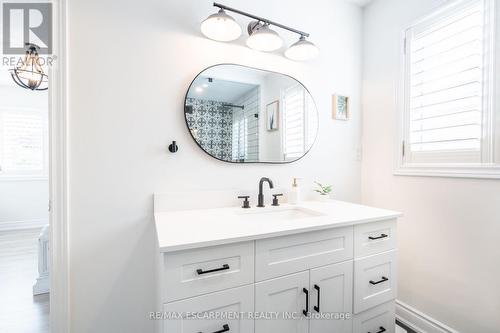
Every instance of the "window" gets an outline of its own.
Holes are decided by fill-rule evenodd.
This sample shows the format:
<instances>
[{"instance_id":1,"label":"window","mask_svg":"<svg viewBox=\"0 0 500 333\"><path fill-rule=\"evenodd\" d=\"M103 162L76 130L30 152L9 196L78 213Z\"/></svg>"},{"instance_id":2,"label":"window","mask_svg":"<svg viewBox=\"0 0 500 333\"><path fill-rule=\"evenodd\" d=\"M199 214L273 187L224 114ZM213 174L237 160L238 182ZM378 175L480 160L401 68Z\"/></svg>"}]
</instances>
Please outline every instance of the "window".
<instances>
[{"instance_id":1,"label":"window","mask_svg":"<svg viewBox=\"0 0 500 333\"><path fill-rule=\"evenodd\" d=\"M282 95L283 113L283 150L285 160L293 160L302 157L310 148L314 142L317 130L318 120L312 105L313 102L310 96L301 85L296 85L284 90Z\"/></svg>"},{"instance_id":2,"label":"window","mask_svg":"<svg viewBox=\"0 0 500 333\"><path fill-rule=\"evenodd\" d=\"M47 124L47 114L38 110L16 109L9 110L0 110L0 176L7 176L20 177L31 176L43 177L47 176L48 162L48 150L47 139L48 135Z\"/></svg>"},{"instance_id":3,"label":"window","mask_svg":"<svg viewBox=\"0 0 500 333\"><path fill-rule=\"evenodd\" d=\"M260 88L256 87L239 98L235 103L237 106L232 108L233 119L232 142L232 161L237 162L256 162L259 158L259 139L258 135L259 131L259 124L258 117L260 104Z\"/></svg>"},{"instance_id":4,"label":"window","mask_svg":"<svg viewBox=\"0 0 500 333\"><path fill-rule=\"evenodd\" d=\"M239 116L234 116L233 119L232 145L232 160L237 162L239 161L243 161L247 159L247 145L248 143L247 138L248 126L248 122L246 117L244 117L243 112L239 112ZM237 114L236 112L233 114Z\"/></svg>"},{"instance_id":5,"label":"window","mask_svg":"<svg viewBox=\"0 0 500 333\"><path fill-rule=\"evenodd\" d=\"M495 153L495 140L500 131L495 131L494 88L494 40L493 11L494 1L486 0L463 0L444 7L410 27L404 33L403 58L403 80L401 109L403 109L400 140L401 146L397 149L398 169L396 173L434 173L438 175L476 175L489 176L496 167L496 160L499 154Z\"/></svg>"}]
</instances>

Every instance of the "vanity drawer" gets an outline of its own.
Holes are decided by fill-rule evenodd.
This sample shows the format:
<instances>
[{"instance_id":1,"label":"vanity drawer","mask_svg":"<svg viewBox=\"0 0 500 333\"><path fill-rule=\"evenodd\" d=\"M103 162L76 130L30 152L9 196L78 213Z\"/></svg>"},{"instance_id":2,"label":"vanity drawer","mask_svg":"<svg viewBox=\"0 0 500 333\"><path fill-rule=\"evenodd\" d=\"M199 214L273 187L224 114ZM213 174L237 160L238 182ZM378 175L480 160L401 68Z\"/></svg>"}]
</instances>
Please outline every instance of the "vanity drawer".
<instances>
[{"instance_id":1,"label":"vanity drawer","mask_svg":"<svg viewBox=\"0 0 500 333\"><path fill-rule=\"evenodd\" d=\"M242 316L238 317L240 313L250 313L254 311L254 284L246 286L240 287L213 293L170 303L164 305L163 309L165 313L173 313L178 314L195 313L199 314L197 318L186 318L184 315L182 318L166 319L163 322L163 333L210 333L224 330L229 333L254 333L254 321Z\"/></svg>"},{"instance_id":2,"label":"vanity drawer","mask_svg":"<svg viewBox=\"0 0 500 333\"><path fill-rule=\"evenodd\" d=\"M389 333L395 333L395 306L394 301L392 301L373 308L361 313L354 316L353 327L353 333L376 333L380 332Z\"/></svg>"},{"instance_id":3,"label":"vanity drawer","mask_svg":"<svg viewBox=\"0 0 500 333\"><path fill-rule=\"evenodd\" d=\"M289 274L306 270L312 268L343 261L353 258L353 231L352 227L343 227L287 236L265 239L256 241L256 262L255 273L256 281L260 281Z\"/></svg>"},{"instance_id":4,"label":"vanity drawer","mask_svg":"<svg viewBox=\"0 0 500 333\"><path fill-rule=\"evenodd\" d=\"M361 259L355 259L354 264L354 312L356 314L383 303L395 299L397 286L396 265L396 250L386 252Z\"/></svg>"},{"instance_id":5,"label":"vanity drawer","mask_svg":"<svg viewBox=\"0 0 500 333\"><path fill-rule=\"evenodd\" d=\"M391 250L396 248L396 220L386 220L388 221L383 221L357 225L354 228L354 254L355 258L363 257Z\"/></svg>"},{"instance_id":6,"label":"vanity drawer","mask_svg":"<svg viewBox=\"0 0 500 333\"><path fill-rule=\"evenodd\" d=\"M254 281L254 242L245 242L233 244L209 247L200 249L190 250L168 253L164 253L163 278L163 301L167 302L243 285L253 283Z\"/></svg>"}]
</instances>

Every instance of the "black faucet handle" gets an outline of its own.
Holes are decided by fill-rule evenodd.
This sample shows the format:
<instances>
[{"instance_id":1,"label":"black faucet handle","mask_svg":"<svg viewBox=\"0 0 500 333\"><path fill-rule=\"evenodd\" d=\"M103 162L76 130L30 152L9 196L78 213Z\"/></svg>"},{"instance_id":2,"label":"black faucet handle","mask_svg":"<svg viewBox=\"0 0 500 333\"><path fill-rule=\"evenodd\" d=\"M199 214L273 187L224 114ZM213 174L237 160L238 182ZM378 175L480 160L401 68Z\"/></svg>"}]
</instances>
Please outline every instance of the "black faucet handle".
<instances>
[{"instance_id":1,"label":"black faucet handle","mask_svg":"<svg viewBox=\"0 0 500 333\"><path fill-rule=\"evenodd\" d=\"M251 197L249 196L238 196L239 199L244 199L242 208L250 208L249 200L247 200Z\"/></svg>"},{"instance_id":2,"label":"black faucet handle","mask_svg":"<svg viewBox=\"0 0 500 333\"><path fill-rule=\"evenodd\" d=\"M279 198L279 196L283 196L283 194L281 193L279 194L272 194L273 198L273 201L272 206L279 206L278 196Z\"/></svg>"}]
</instances>

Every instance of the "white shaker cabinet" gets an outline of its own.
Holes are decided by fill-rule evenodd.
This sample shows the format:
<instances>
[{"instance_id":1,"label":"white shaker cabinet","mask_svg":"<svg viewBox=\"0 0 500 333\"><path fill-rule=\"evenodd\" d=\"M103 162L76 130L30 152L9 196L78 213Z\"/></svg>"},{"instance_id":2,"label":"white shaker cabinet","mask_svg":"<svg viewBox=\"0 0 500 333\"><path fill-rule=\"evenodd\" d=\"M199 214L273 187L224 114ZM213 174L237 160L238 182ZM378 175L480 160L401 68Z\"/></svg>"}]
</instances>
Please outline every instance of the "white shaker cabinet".
<instances>
[{"instance_id":1,"label":"white shaker cabinet","mask_svg":"<svg viewBox=\"0 0 500 333\"><path fill-rule=\"evenodd\" d=\"M262 282L256 283L255 293L256 311L264 313L277 313L281 316L280 320L272 320L264 319L256 320L255 324L256 332L262 333L283 332L295 332L328 333L335 332L350 333L352 329L352 317L351 313L352 305L353 270L352 261L347 261L342 263L330 265Z\"/></svg>"},{"instance_id":2,"label":"white shaker cabinet","mask_svg":"<svg viewBox=\"0 0 500 333\"><path fill-rule=\"evenodd\" d=\"M321 217L289 222L289 231L285 224L270 225L266 234L267 223L257 227L240 224L234 219L223 225L227 230L204 230L206 234L195 234L189 239L191 230L198 229L195 224L213 211L200 211L192 213L178 212L160 215L174 224L176 218L183 220L172 230L157 222L160 249L158 262L159 280L158 299L162 313L176 313L179 317L161 320L157 332L165 333L394 333L395 317L394 313L397 283L396 219L399 213L346 203L333 202L332 204L311 204L306 208L326 212ZM226 233L238 238L223 238ZM237 209L233 216L241 213ZM193 221L185 225L182 221ZM184 228L177 234L178 228Z\"/></svg>"}]
</instances>

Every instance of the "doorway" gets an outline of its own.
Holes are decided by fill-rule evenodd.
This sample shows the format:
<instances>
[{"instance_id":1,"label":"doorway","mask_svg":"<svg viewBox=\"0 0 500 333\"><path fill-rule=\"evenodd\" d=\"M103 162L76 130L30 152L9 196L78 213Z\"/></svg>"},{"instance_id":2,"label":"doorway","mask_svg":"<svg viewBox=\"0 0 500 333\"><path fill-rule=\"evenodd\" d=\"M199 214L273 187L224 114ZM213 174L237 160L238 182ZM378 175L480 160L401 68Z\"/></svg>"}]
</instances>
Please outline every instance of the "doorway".
<instances>
[{"instance_id":1,"label":"doorway","mask_svg":"<svg viewBox=\"0 0 500 333\"><path fill-rule=\"evenodd\" d=\"M50 20L51 44L51 53L38 52L42 68L48 83L47 89L32 89L30 78L22 75L22 70L16 74L13 70L25 64L25 53L12 54L5 50L5 31L0 37L0 52L3 58L0 68L0 295L0 332L42 332L69 333L69 299L66 200L66 148L65 103L66 99L65 78L65 59L66 53L64 45L66 30L64 12L65 0L35 1L30 3L9 1L10 6L25 5L48 5L51 14L47 17L42 9L43 19ZM23 28L23 17L12 13L7 29ZM6 10L6 1L0 0L2 19ZM11 30L9 39L24 34ZM7 26L2 21L3 31ZM28 40L27 44L34 44L32 40ZM21 6L17 11L27 9Z\"/></svg>"},{"instance_id":2,"label":"doorway","mask_svg":"<svg viewBox=\"0 0 500 333\"><path fill-rule=\"evenodd\" d=\"M46 80L47 76L32 73L26 70L33 59L31 55L10 55L6 59L5 50L0 73L0 295L0 320L2 328L6 332L49 332L50 293L49 258L49 152L49 90L41 85L34 89L23 84ZM20 16L12 15L12 29L20 25L16 21ZM47 63L40 65L44 73L48 72Z\"/></svg>"}]
</instances>

